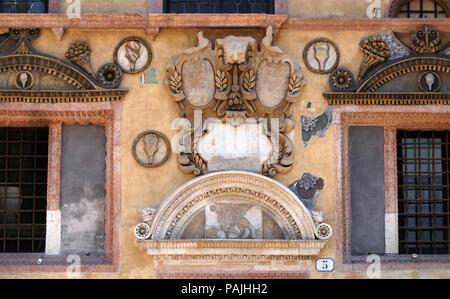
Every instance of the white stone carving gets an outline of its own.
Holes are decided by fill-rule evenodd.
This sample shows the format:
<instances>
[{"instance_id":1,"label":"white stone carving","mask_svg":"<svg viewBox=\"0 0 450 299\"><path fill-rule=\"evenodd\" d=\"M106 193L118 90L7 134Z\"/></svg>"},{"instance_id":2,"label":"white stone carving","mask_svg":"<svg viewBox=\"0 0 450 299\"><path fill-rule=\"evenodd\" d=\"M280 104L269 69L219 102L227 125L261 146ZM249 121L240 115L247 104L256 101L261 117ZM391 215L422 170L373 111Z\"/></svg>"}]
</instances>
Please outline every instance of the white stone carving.
<instances>
[{"instance_id":1,"label":"white stone carving","mask_svg":"<svg viewBox=\"0 0 450 299\"><path fill-rule=\"evenodd\" d=\"M274 219L284 235L284 239L291 239L314 240L316 227L310 212L291 190L277 181L255 173L236 171L226 171L209 174L192 180L177 188L160 206L152 222L150 235L152 240L173 239L180 239L185 229L196 215L206 209L206 213L215 212L210 209L214 205L216 209L222 204L244 204L248 209L240 214L251 224L251 233L254 238L260 237L260 222L259 209L264 210L267 215ZM249 237L249 232L244 229L232 229L233 224L221 230L227 230L228 238L239 233L239 238ZM217 228L219 220L214 221L206 216L208 225L214 222ZM235 213L233 217L238 217L240 213ZM236 223L240 221L231 221Z\"/></svg>"},{"instance_id":2,"label":"white stone carving","mask_svg":"<svg viewBox=\"0 0 450 299\"><path fill-rule=\"evenodd\" d=\"M322 240L326 240L330 238L332 234L332 228L329 224L325 223L320 223L316 228L316 234L317 238Z\"/></svg>"},{"instance_id":3,"label":"white stone carving","mask_svg":"<svg viewBox=\"0 0 450 299\"><path fill-rule=\"evenodd\" d=\"M146 223L139 223L135 228L135 235L138 239L143 240L149 239L151 235L150 234L150 226Z\"/></svg>"}]
</instances>

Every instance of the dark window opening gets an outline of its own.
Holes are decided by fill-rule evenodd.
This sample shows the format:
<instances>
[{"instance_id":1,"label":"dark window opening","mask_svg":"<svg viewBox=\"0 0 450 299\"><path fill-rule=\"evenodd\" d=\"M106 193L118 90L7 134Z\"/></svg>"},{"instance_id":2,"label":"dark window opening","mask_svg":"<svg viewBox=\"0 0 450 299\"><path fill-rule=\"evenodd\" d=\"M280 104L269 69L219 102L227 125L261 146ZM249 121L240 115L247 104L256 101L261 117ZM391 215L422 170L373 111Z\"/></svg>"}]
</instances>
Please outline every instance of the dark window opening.
<instances>
[{"instance_id":1,"label":"dark window opening","mask_svg":"<svg viewBox=\"0 0 450 299\"><path fill-rule=\"evenodd\" d=\"M0 0L0 12L3 13L48 13L48 1L42 0L27 0L29 1L23 0L14 1L8 0Z\"/></svg>"},{"instance_id":2,"label":"dark window opening","mask_svg":"<svg viewBox=\"0 0 450 299\"><path fill-rule=\"evenodd\" d=\"M450 229L449 214L450 188L450 161L449 146L450 140L448 131L397 131L398 178L399 254L449 254L449 233Z\"/></svg>"},{"instance_id":3,"label":"dark window opening","mask_svg":"<svg viewBox=\"0 0 450 299\"><path fill-rule=\"evenodd\" d=\"M0 253L22 253L45 252L46 221L47 197L47 173L48 151L48 128L0 128Z\"/></svg>"},{"instance_id":4,"label":"dark window opening","mask_svg":"<svg viewBox=\"0 0 450 299\"><path fill-rule=\"evenodd\" d=\"M164 13L183 13L187 14L196 13L237 14L235 13L250 14L274 14L274 0L214 0L210 1L192 0L166 0L164 3Z\"/></svg>"},{"instance_id":5,"label":"dark window opening","mask_svg":"<svg viewBox=\"0 0 450 299\"><path fill-rule=\"evenodd\" d=\"M442 7L434 1L430 0L414 0L416 1L411 1L401 7L397 17L402 18L445 18L447 17L446 13Z\"/></svg>"}]
</instances>

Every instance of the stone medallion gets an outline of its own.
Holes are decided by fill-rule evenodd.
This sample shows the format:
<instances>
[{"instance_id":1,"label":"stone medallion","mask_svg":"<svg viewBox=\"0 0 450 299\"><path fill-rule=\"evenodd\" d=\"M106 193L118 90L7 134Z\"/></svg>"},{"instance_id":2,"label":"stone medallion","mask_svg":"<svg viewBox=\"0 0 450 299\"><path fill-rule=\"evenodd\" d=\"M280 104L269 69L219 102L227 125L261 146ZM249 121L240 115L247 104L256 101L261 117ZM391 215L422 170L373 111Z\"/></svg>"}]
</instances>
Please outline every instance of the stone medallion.
<instances>
[{"instance_id":1,"label":"stone medallion","mask_svg":"<svg viewBox=\"0 0 450 299\"><path fill-rule=\"evenodd\" d=\"M437 73L433 72L423 72L419 77L418 81L421 91L426 92L437 92L441 87L441 81L440 77Z\"/></svg>"},{"instance_id":2,"label":"stone medallion","mask_svg":"<svg viewBox=\"0 0 450 299\"><path fill-rule=\"evenodd\" d=\"M132 147L133 154L137 162L146 167L156 167L161 165L168 159L171 149L169 141L166 136L159 132L151 130L142 133L137 136L133 144L133 149Z\"/></svg>"},{"instance_id":3,"label":"stone medallion","mask_svg":"<svg viewBox=\"0 0 450 299\"><path fill-rule=\"evenodd\" d=\"M136 37L130 37L120 42L116 48L114 53L114 57L115 63L119 65L125 73L129 73L134 74L139 73L147 69L150 64L152 59L152 55L150 47L144 39Z\"/></svg>"},{"instance_id":4,"label":"stone medallion","mask_svg":"<svg viewBox=\"0 0 450 299\"><path fill-rule=\"evenodd\" d=\"M22 71L17 74L15 78L15 85L18 89L27 90L32 88L35 82L35 81L31 73L26 71Z\"/></svg>"},{"instance_id":5,"label":"stone medallion","mask_svg":"<svg viewBox=\"0 0 450 299\"><path fill-rule=\"evenodd\" d=\"M305 64L312 72L319 73L323 74L332 72L338 65L340 57L339 51L336 45L332 41L325 38L320 38L309 42L305 48L303 55Z\"/></svg>"}]
</instances>

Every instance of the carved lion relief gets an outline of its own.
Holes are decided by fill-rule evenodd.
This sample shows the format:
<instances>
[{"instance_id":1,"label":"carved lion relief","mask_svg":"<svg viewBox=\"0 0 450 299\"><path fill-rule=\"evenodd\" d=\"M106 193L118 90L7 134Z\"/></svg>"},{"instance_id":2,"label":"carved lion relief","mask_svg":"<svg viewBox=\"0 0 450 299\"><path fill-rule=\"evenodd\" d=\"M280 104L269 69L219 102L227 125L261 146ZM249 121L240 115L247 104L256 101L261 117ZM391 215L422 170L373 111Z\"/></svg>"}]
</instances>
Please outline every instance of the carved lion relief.
<instances>
[{"instance_id":1,"label":"carved lion relief","mask_svg":"<svg viewBox=\"0 0 450 299\"><path fill-rule=\"evenodd\" d=\"M278 48L272 46L272 28L268 27L266 36L259 44L253 37L229 36L216 40L214 48L208 39L204 38L202 32L198 33L199 43L197 47L186 49L173 66L169 66L167 72L167 83L172 97L177 104L180 117L186 118L188 122L180 123L183 137L179 144L178 162L184 172L199 175L214 171L237 169L238 165L237 161L256 161L244 169L259 172L269 176L288 171L294 162L294 146L289 136L295 125L295 121L291 119L293 106L303 86L303 74L298 65ZM254 155L245 154L239 155L235 149L230 149L229 154L220 153L213 157L208 156L198 147L207 143L201 140L209 134L217 138L217 132L211 134L212 130L225 130L224 137L229 145L229 140L237 140L236 146L250 147L252 140L259 139L263 145L259 144L261 151ZM253 138L239 138L240 134L246 130L242 125L250 125L250 130L255 129L257 136ZM199 127L194 120L200 110L202 120L215 120L215 125L210 121L206 121ZM259 171L254 170L256 164ZM194 130L198 130L194 135Z\"/></svg>"}]
</instances>

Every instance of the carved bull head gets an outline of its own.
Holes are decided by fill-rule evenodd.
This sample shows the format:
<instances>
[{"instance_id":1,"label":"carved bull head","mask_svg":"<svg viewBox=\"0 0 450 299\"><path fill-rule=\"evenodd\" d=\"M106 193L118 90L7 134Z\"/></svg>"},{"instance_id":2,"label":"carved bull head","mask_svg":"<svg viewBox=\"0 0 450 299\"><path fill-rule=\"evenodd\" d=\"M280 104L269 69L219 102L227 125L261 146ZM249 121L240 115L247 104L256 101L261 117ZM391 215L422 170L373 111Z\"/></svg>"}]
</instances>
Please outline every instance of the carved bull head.
<instances>
[{"instance_id":1,"label":"carved bull head","mask_svg":"<svg viewBox=\"0 0 450 299\"><path fill-rule=\"evenodd\" d=\"M224 63L227 65L238 64L244 64L246 61L248 52L256 52L258 47L257 42L254 38L250 37L244 37L228 36L227 38L221 39L216 40L216 47L219 51L220 55L218 57L223 56Z\"/></svg>"}]
</instances>

